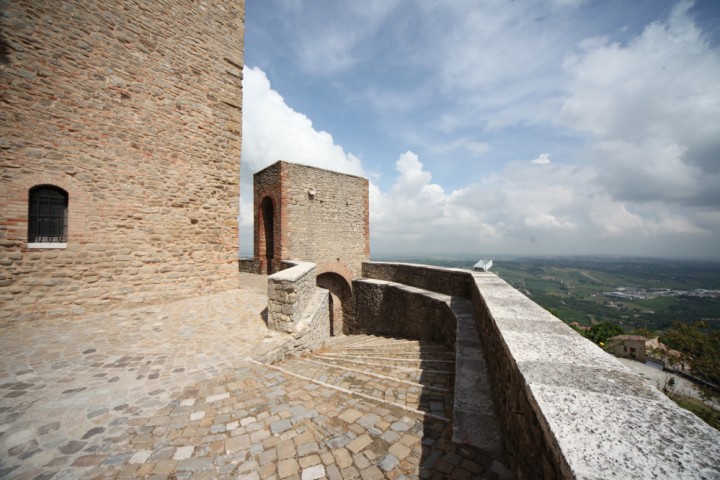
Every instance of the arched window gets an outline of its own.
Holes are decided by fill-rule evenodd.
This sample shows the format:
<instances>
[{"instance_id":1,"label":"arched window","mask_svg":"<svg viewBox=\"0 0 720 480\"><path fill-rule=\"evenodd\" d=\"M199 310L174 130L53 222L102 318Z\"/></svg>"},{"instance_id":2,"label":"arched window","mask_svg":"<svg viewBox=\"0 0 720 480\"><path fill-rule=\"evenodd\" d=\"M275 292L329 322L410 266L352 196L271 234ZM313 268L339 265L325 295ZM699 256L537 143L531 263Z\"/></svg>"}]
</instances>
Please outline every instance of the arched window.
<instances>
[{"instance_id":1,"label":"arched window","mask_svg":"<svg viewBox=\"0 0 720 480\"><path fill-rule=\"evenodd\" d=\"M49 185L41 185L30 188L29 197L28 244L55 244L67 242L68 197L68 193L61 188Z\"/></svg>"}]
</instances>

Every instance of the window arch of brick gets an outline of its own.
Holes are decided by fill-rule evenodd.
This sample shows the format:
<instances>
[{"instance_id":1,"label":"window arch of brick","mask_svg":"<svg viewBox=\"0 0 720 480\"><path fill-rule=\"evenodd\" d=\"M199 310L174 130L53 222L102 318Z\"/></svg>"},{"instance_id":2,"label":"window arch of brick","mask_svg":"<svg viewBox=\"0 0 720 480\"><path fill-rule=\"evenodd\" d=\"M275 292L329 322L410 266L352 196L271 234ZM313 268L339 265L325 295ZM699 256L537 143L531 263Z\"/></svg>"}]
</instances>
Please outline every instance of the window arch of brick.
<instances>
[{"instance_id":1,"label":"window arch of brick","mask_svg":"<svg viewBox=\"0 0 720 480\"><path fill-rule=\"evenodd\" d=\"M68 235L68 203L69 197L68 192L61 188L53 185L36 185L29 189L28 204L28 244L66 244Z\"/></svg>"}]
</instances>

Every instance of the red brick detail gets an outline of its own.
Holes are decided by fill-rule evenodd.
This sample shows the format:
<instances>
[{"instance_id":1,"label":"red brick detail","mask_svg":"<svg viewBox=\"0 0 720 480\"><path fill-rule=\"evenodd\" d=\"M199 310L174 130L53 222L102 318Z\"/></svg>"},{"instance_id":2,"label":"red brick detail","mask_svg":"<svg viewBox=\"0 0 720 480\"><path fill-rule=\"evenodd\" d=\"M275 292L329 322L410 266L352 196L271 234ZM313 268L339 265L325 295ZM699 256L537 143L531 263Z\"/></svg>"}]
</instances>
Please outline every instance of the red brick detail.
<instances>
[{"instance_id":1,"label":"red brick detail","mask_svg":"<svg viewBox=\"0 0 720 480\"><path fill-rule=\"evenodd\" d=\"M326 262L317 264L316 269L316 275L318 276L324 273L334 273L342 277L346 281L348 289L352 292L352 282L353 276L351 271L347 266L340 262Z\"/></svg>"}]
</instances>

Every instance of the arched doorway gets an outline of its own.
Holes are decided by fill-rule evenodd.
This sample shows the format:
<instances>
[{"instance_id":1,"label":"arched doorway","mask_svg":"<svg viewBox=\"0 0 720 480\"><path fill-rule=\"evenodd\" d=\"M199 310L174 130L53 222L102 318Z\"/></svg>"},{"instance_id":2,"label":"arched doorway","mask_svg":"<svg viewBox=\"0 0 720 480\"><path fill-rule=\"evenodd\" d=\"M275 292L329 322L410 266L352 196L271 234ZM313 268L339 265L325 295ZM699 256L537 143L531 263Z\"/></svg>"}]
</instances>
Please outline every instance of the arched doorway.
<instances>
[{"instance_id":1,"label":"arched doorway","mask_svg":"<svg viewBox=\"0 0 720 480\"><path fill-rule=\"evenodd\" d=\"M271 197L266 197L262 200L261 207L261 222L259 236L259 241L264 243L264 248L260 247L261 261L261 266L265 266L265 272L269 275L273 273L274 243L274 206Z\"/></svg>"},{"instance_id":2,"label":"arched doorway","mask_svg":"<svg viewBox=\"0 0 720 480\"><path fill-rule=\"evenodd\" d=\"M330 294L330 325L331 335L343 334L343 322L344 310L351 295L351 288L343 276L333 272L326 272L317 276L316 281L317 286L329 290Z\"/></svg>"}]
</instances>

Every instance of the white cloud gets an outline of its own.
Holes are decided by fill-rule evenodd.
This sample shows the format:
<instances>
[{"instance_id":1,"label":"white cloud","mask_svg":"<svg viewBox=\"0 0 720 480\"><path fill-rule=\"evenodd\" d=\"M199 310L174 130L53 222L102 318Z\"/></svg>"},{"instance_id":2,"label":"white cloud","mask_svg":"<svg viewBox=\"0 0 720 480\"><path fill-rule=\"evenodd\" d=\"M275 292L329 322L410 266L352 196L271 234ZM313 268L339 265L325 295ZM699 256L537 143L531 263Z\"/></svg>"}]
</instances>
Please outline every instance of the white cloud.
<instances>
[{"instance_id":1,"label":"white cloud","mask_svg":"<svg viewBox=\"0 0 720 480\"><path fill-rule=\"evenodd\" d=\"M591 253L593 248L602 248L605 242L619 242L642 253L641 245L659 241L668 235L681 235L701 241L712 232L695 224L692 219L674 212L655 209L644 211L637 210L629 203L614 198L596 181L598 173L592 166L582 167L541 162L518 161L495 173L482 183L471 184L464 188L448 193L440 185L432 183L432 175L413 152L405 152L396 161L397 175L393 187L384 193L371 186L371 230L374 239L373 248L396 253L405 253L449 250L504 253L537 248L540 253ZM708 223L717 225L718 218L711 218ZM537 158L549 160L546 154Z\"/></svg>"},{"instance_id":2,"label":"white cloud","mask_svg":"<svg viewBox=\"0 0 720 480\"><path fill-rule=\"evenodd\" d=\"M541 165L545 165L551 163L550 156L549 154L545 153L541 153L537 158L531 161L531 163Z\"/></svg>"},{"instance_id":3,"label":"white cloud","mask_svg":"<svg viewBox=\"0 0 720 480\"><path fill-rule=\"evenodd\" d=\"M334 1L318 7L317 3L307 8L315 15L299 15L301 26L297 31L297 35L293 46L300 60L299 65L305 71L313 75L326 75L340 73L354 66L364 58L362 47L369 42L386 19L390 15L400 2L399 0L366 0L362 2L343 3L341 8Z\"/></svg>"},{"instance_id":4,"label":"white cloud","mask_svg":"<svg viewBox=\"0 0 720 480\"><path fill-rule=\"evenodd\" d=\"M648 25L640 35L623 44L595 38L581 43L581 52L567 59L565 66L572 79L569 95L562 106L560 118L569 127L589 133L590 156L601 173L599 179L613 195L620 199L635 201L663 201L703 205L716 204L720 198L720 102L720 49L711 47L688 13L693 2L684 1L677 4L666 23L656 22Z\"/></svg>"},{"instance_id":5,"label":"white cloud","mask_svg":"<svg viewBox=\"0 0 720 480\"><path fill-rule=\"evenodd\" d=\"M244 68L243 92L244 96L242 162L245 172L253 173L279 160L284 160L356 175L365 175L361 160L353 154L344 151L342 147L334 143L332 136L328 132L315 130L310 119L306 116L290 108L279 93L273 90L265 73L258 68Z\"/></svg>"}]
</instances>

